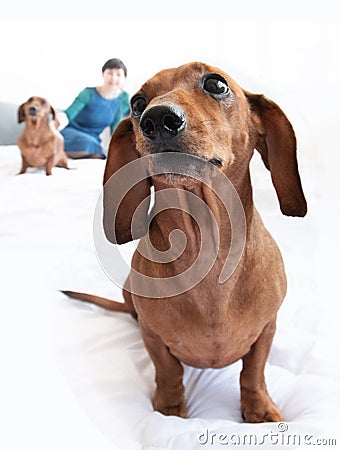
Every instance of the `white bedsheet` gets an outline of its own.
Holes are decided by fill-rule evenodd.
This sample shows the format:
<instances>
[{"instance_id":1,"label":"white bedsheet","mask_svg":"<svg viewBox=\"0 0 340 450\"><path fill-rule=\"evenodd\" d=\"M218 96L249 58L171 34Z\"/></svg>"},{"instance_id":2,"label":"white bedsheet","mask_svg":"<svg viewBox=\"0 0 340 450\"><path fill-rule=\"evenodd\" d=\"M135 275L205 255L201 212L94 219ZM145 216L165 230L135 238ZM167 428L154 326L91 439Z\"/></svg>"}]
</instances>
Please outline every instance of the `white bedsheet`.
<instances>
[{"instance_id":1,"label":"white bedsheet","mask_svg":"<svg viewBox=\"0 0 340 450\"><path fill-rule=\"evenodd\" d=\"M16 146L0 147L0 184L1 302L2 390L1 395L4 448L67 449L165 449L234 448L245 440L241 448L310 448L324 439L324 448L335 448L333 438L340 445L338 433L340 397L339 342L339 293L338 289L339 243L338 231L339 207L338 193L329 182L325 169L313 163L300 166L310 214L304 219L287 218L280 215L269 176L256 156L252 168L255 197L265 223L278 242L284 258L289 282L289 290L278 319L278 328L266 370L268 389L286 417L286 424L255 424L243 424L239 409L239 379L240 362L221 370L201 370L185 367L185 378L188 418L165 417L152 410L151 397L154 387L154 369L144 348L137 324L127 315L103 311L98 308L67 299L58 289L78 290L122 300L121 291L103 273L94 251L92 232L93 211L100 192L105 161L69 161L76 170L53 169L53 176L47 178L42 171L30 169L26 175L14 176L20 167L20 153ZM126 244L123 251L129 258L134 250L134 244Z\"/></svg>"}]
</instances>

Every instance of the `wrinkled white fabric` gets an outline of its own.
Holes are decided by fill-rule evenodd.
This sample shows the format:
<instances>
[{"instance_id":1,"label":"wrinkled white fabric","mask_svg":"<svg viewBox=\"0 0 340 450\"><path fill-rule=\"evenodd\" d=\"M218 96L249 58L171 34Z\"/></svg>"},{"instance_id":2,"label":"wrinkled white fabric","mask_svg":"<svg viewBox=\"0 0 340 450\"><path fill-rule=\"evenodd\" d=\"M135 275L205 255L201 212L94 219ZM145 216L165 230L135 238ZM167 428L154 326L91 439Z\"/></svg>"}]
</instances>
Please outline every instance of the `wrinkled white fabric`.
<instances>
[{"instance_id":1,"label":"wrinkled white fabric","mask_svg":"<svg viewBox=\"0 0 340 450\"><path fill-rule=\"evenodd\" d=\"M16 432L21 429L21 443L32 440L38 448L68 448L166 449L233 448L243 440L242 448L254 448L254 441L259 448L309 448L319 439L336 438L339 421L340 387L338 313L339 294L336 287L339 241L334 220L339 217L339 206L320 179L317 166L302 167L302 179L309 206L309 214L303 219L286 218L280 214L269 174L256 156L252 164L253 184L256 202L266 225L279 244L285 263L289 284L288 293L279 314L277 331L266 369L266 377L269 392L282 411L287 421L280 431L277 424L244 424L239 411L239 381L240 362L219 370L186 368L184 377L189 418L166 417L152 410L151 398L154 387L154 368L143 345L137 323L128 315L104 311L94 306L67 299L59 289L89 292L122 301L121 291L102 271L94 250L92 231L93 212L100 192L105 161L96 160L69 161L76 170L53 169L53 175L47 178L42 170L29 169L25 175L15 176L20 167L20 153L16 146L0 147L0 180L1 216L0 228L2 289L2 341L5 345L4 359L9 361L4 371L3 396L11 439L20 439ZM131 243L121 247L127 261L131 257L135 244ZM293 434L301 440L293 443Z\"/></svg>"}]
</instances>

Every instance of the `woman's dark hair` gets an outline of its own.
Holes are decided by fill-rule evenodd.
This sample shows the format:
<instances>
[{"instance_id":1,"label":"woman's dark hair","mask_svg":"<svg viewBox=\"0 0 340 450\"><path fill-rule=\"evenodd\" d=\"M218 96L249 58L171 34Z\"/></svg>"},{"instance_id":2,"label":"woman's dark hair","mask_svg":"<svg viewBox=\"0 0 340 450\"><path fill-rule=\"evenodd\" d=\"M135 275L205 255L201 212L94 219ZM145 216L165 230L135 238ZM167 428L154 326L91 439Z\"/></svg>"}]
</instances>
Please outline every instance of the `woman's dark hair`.
<instances>
[{"instance_id":1,"label":"woman's dark hair","mask_svg":"<svg viewBox=\"0 0 340 450\"><path fill-rule=\"evenodd\" d=\"M107 69L123 69L126 78L127 74L127 69L123 62L120 59L116 58L112 58L114 59L110 59L103 65L102 69L102 73Z\"/></svg>"}]
</instances>

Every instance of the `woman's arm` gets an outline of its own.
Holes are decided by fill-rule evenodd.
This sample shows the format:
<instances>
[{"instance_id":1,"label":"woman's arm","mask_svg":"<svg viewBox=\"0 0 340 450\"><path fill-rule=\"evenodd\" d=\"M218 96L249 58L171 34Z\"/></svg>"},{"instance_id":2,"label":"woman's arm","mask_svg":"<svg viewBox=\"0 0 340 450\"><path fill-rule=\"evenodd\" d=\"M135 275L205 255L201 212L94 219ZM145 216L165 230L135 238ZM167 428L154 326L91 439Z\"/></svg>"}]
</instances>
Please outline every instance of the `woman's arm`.
<instances>
[{"instance_id":1,"label":"woman's arm","mask_svg":"<svg viewBox=\"0 0 340 450\"><path fill-rule=\"evenodd\" d=\"M64 111L69 121L70 121L76 117L83 108L89 104L92 98L93 93L93 89L89 87L86 88L80 92L71 105Z\"/></svg>"}]
</instances>

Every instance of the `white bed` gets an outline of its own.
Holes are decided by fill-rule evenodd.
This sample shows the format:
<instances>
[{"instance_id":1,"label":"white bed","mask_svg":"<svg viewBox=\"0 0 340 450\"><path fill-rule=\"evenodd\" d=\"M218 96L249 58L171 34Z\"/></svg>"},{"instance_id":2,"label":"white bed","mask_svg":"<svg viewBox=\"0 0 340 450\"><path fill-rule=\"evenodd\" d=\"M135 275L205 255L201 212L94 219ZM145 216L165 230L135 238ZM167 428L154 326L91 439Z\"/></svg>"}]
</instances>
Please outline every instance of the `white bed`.
<instances>
[{"instance_id":1,"label":"white bed","mask_svg":"<svg viewBox=\"0 0 340 450\"><path fill-rule=\"evenodd\" d=\"M335 448L333 438L340 446L339 429L340 384L339 355L339 293L337 289L339 240L336 222L339 217L339 203L336 192L331 189L326 170L314 161L306 163L300 154L302 179L309 206L309 215L303 219L286 218L280 215L269 175L256 156L252 168L256 200L265 222L279 244L285 261L289 284L288 294L279 314L278 328L266 370L268 389L287 420L287 424L244 424L240 416L238 382L240 362L221 370L201 370L185 367L185 382L189 418L165 417L152 410L151 397L154 387L154 369L144 348L137 324L128 315L107 312L95 307L67 299L58 289L69 289L94 293L116 299L122 299L120 290L102 271L94 250L92 231L93 212L100 192L105 161L69 161L76 170L53 169L53 176L47 178L42 171L30 169L26 175L15 176L20 166L20 154L17 146L0 146L0 215L2 317L3 373L1 402L5 409L4 417L6 448L65 449L171 449L182 450L235 447L239 439L246 439L241 448L248 448L256 441L259 448L287 447L308 448L322 439L323 448ZM127 244L123 251L127 257L133 253L134 244Z\"/></svg>"}]
</instances>

